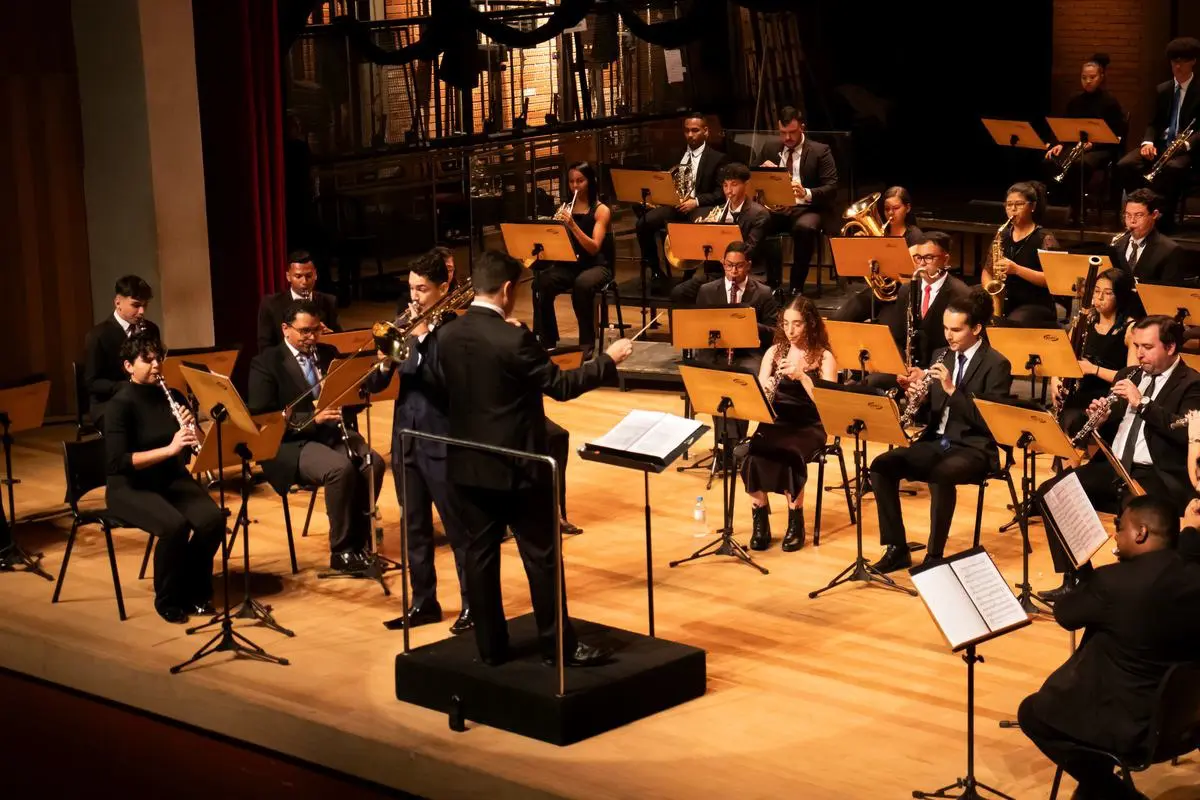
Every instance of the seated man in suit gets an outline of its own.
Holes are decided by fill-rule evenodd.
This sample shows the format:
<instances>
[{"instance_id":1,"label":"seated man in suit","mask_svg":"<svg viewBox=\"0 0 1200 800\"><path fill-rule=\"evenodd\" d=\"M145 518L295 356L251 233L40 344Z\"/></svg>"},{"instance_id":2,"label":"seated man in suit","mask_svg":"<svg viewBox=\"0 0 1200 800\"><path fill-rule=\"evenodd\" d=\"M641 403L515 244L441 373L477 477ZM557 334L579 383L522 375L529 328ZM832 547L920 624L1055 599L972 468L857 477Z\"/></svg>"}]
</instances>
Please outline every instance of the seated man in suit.
<instances>
[{"instance_id":1,"label":"seated man in suit","mask_svg":"<svg viewBox=\"0 0 1200 800\"><path fill-rule=\"evenodd\" d=\"M1183 362L1178 353L1182 342L1182 328L1174 319L1163 316L1149 316L1134 324L1131 335L1139 365L1118 370L1111 392L1119 398L1110 408L1105 398L1092 402L1087 411L1100 421L1099 433L1133 479L1150 494L1172 502L1180 516L1192 496L1187 459L1188 433L1186 427L1172 428L1172 423L1193 409L1200 409L1200 374ZM1123 497L1128 491L1113 466L1100 452L1075 472L1086 493L1097 510L1112 513L1120 511ZM1076 572L1056 535L1047 537L1056 572L1064 573L1063 586L1040 594L1046 600L1057 600L1091 569L1087 564Z\"/></svg>"},{"instance_id":2,"label":"seated man in suit","mask_svg":"<svg viewBox=\"0 0 1200 800\"><path fill-rule=\"evenodd\" d=\"M316 291L317 270L308 251L300 250L289 254L286 275L288 289L262 298L258 315L258 332L257 339L259 353L282 342L281 332L285 313L292 303L302 300L309 300L314 303L320 315L322 332L338 332L342 330L337 318L337 300L334 295Z\"/></svg>"},{"instance_id":3,"label":"seated man in suit","mask_svg":"<svg viewBox=\"0 0 1200 800\"><path fill-rule=\"evenodd\" d=\"M752 263L759 259L770 214L762 205L747 197L747 186L750 179L750 170L744 165L734 162L725 168L722 179L722 191L725 198L723 215L711 222L738 225L745 248L746 260ZM708 271L718 266L717 262L709 261L671 291L672 306L688 306L696 303L700 288L706 283L723 274L718 271Z\"/></svg>"},{"instance_id":4,"label":"seated man in suit","mask_svg":"<svg viewBox=\"0 0 1200 800\"><path fill-rule=\"evenodd\" d=\"M1200 565L1190 562L1175 549L1180 527L1175 503L1151 494L1132 499L1117 521L1116 544L1118 563L1098 568L1080 587L1054 604L1054 616L1063 629L1085 631L1079 648L1031 695L1021 703L1018 714L1020 728L1047 757L1079 782L1075 798L1142 798L1114 775L1111 758L1078 750L1082 746L1133 758L1145 747L1159 685L1172 664L1200 661Z\"/></svg>"},{"instance_id":5,"label":"seated man in suit","mask_svg":"<svg viewBox=\"0 0 1200 800\"><path fill-rule=\"evenodd\" d=\"M647 266L652 280L660 283L663 279L658 252L658 234L666 229L668 222L683 222L703 214L705 209L723 202L719 176L726 160L724 154L707 144L709 130L703 116L693 112L682 121L686 146L679 162L676 184L688 187L687 195L678 206L657 206L648 209L636 223L636 232L643 263Z\"/></svg>"},{"instance_id":6,"label":"seated man in suit","mask_svg":"<svg viewBox=\"0 0 1200 800\"><path fill-rule=\"evenodd\" d=\"M910 249L916 268L916 279L902 285L898 292L896 302L881 317L881 322L888 325L902 355L910 348L912 359L911 367L929 368L933 352L948 346L943 323L944 310L953 299L967 296L970 288L961 280L950 274L951 237L942 231L931 231L923 235L923 240ZM908 342L909 318L911 314L914 341Z\"/></svg>"},{"instance_id":7,"label":"seated man in suit","mask_svg":"<svg viewBox=\"0 0 1200 800\"><path fill-rule=\"evenodd\" d=\"M1124 207L1124 220L1127 231L1108 248L1113 265L1130 273L1140 282L1178 286L1195 286L1197 276L1193 260L1176 242L1162 233L1157 226L1163 215L1164 210L1162 197L1149 189L1142 188L1127 195ZM1132 315L1139 318L1146 314L1141 301L1135 294Z\"/></svg>"},{"instance_id":8,"label":"seated man in suit","mask_svg":"<svg viewBox=\"0 0 1200 800\"><path fill-rule=\"evenodd\" d=\"M318 342L322 329L319 310L313 301L294 301L284 313L281 328L282 344L266 348L251 361L247 404L253 414L280 411L295 401L283 441L275 458L260 463L269 482L282 497L295 483L323 486L330 530L331 569L351 573L363 572L370 564L366 555L371 525L367 479L373 480L377 498L387 466L379 454L371 451L369 476L366 456L368 449L362 437L344 426L341 408L315 409L322 379L337 354L336 347Z\"/></svg>"},{"instance_id":9,"label":"seated man in suit","mask_svg":"<svg viewBox=\"0 0 1200 800\"><path fill-rule=\"evenodd\" d=\"M114 287L114 314L93 327L85 337L85 360L83 381L89 398L89 414L96 428L102 431L105 406L117 389L129 380L119 351L132 330L141 330L156 340L161 339L158 327L144 316L153 294L147 282L135 275L126 275L117 280Z\"/></svg>"},{"instance_id":10,"label":"seated man in suit","mask_svg":"<svg viewBox=\"0 0 1200 800\"><path fill-rule=\"evenodd\" d=\"M817 246L822 225L822 215L831 211L838 187L838 175L835 161L829 146L806 138L803 114L794 107L786 106L779 113L778 123L780 140L779 149L766 154L761 166L783 168L791 173L794 201L793 206L771 210L771 232L791 234L793 241L793 261L788 286L793 293L801 293L806 282L811 260ZM782 280L782 259L768 270L768 283L773 285Z\"/></svg>"},{"instance_id":11,"label":"seated man in suit","mask_svg":"<svg viewBox=\"0 0 1200 800\"><path fill-rule=\"evenodd\" d=\"M942 316L949 349L926 370L909 373L912 380L932 379L927 396L930 410L929 423L917 442L881 454L871 463L870 476L877 503L881 541L887 550L873 568L885 573L911 567L899 494L899 480L904 479L928 482L930 493L930 530L926 562L942 559L955 507L957 485L979 483L986 475L999 468L997 446L973 401L978 398L1000 402L1009 396L1012 379L1010 362L988 344L983 332L992 314L991 297L978 287L968 295L952 298Z\"/></svg>"}]
</instances>

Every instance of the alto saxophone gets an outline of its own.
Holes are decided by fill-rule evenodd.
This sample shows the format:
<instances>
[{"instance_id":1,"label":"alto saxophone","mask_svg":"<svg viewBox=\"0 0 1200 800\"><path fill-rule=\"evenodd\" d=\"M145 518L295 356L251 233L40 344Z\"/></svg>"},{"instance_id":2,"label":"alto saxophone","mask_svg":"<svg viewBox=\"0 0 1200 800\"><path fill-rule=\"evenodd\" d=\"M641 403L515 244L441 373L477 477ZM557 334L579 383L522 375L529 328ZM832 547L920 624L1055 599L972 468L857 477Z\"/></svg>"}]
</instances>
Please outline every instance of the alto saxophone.
<instances>
[{"instance_id":1,"label":"alto saxophone","mask_svg":"<svg viewBox=\"0 0 1200 800\"><path fill-rule=\"evenodd\" d=\"M935 379L930 368L941 361L950 348L941 348L933 354L930 363L930 367L919 382L911 384L906 394L907 400L905 409L900 419L901 428L907 428L911 425L917 413L924 402Z\"/></svg>"},{"instance_id":2,"label":"alto saxophone","mask_svg":"<svg viewBox=\"0 0 1200 800\"><path fill-rule=\"evenodd\" d=\"M992 297L994 318L1001 318L1003 314L1007 274L1007 268L1000 265L1000 261L1003 257L1002 248L1002 235L1012 224L1012 218L1009 218L996 232L991 248L991 259L990 268L991 278L984 286L985 291Z\"/></svg>"}]
</instances>

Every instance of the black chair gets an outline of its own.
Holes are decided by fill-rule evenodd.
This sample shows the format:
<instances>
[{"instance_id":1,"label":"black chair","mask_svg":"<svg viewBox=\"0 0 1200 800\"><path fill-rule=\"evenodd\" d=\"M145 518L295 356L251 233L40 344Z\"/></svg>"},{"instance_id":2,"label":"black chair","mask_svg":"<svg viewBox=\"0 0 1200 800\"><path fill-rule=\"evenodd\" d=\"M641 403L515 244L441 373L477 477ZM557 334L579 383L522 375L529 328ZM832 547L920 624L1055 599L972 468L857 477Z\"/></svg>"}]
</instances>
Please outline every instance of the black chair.
<instances>
[{"instance_id":1,"label":"black chair","mask_svg":"<svg viewBox=\"0 0 1200 800\"><path fill-rule=\"evenodd\" d=\"M1019 501L1011 473L1015 460L1011 449L1005 448L1000 448L1005 457L1004 462L998 470L990 473L979 483L979 487L973 541L973 546L980 547L983 508L985 493L988 482L992 480L1004 480L1009 490L1013 511L1019 511Z\"/></svg>"},{"instance_id":2,"label":"black chair","mask_svg":"<svg viewBox=\"0 0 1200 800\"><path fill-rule=\"evenodd\" d=\"M1200 747L1200 663L1182 663L1171 666L1158 686L1147 742L1140 753L1129 755L1122 755L1080 745L1076 749L1081 752L1096 754L1111 759L1126 787L1132 792L1135 788L1132 773L1143 771L1155 764L1174 760ZM1064 769L1060 766L1056 771L1049 800L1056 800Z\"/></svg>"},{"instance_id":3,"label":"black chair","mask_svg":"<svg viewBox=\"0 0 1200 800\"><path fill-rule=\"evenodd\" d=\"M103 508L87 511L79 509L79 503L87 493L106 484L105 443L100 437L79 442L63 442L63 458L67 489L67 499L72 511L73 521L60 571L52 598L52 603L58 603L79 527L83 525L99 524L104 532L119 616L123 622L127 618L125 610L113 543L112 529L132 527Z\"/></svg>"},{"instance_id":4,"label":"black chair","mask_svg":"<svg viewBox=\"0 0 1200 800\"><path fill-rule=\"evenodd\" d=\"M853 499L851 494L844 454L842 450L840 437L834 437L833 442L829 443L817 454L815 459L818 464L818 472L813 539L814 546L819 546L820 538L822 511L822 499L825 491L824 482L824 472L827 459L831 456L836 457L839 463L842 477L842 487L844 491L847 504L847 508L851 524L856 524L856 517Z\"/></svg>"},{"instance_id":5,"label":"black chair","mask_svg":"<svg viewBox=\"0 0 1200 800\"><path fill-rule=\"evenodd\" d=\"M84 381L84 365L77 362L72 362L73 381L76 405L76 424L77 430L76 441L80 441L84 436L101 433L90 418L85 421L90 405L90 399Z\"/></svg>"},{"instance_id":6,"label":"black chair","mask_svg":"<svg viewBox=\"0 0 1200 800\"><path fill-rule=\"evenodd\" d=\"M298 571L294 542L293 530L290 512L289 497L290 493L299 493L307 490L310 495L301 536L307 537L319 485L298 485L290 488L289 492L281 497L284 514L285 526L288 542L292 573L297 575Z\"/></svg>"}]
</instances>

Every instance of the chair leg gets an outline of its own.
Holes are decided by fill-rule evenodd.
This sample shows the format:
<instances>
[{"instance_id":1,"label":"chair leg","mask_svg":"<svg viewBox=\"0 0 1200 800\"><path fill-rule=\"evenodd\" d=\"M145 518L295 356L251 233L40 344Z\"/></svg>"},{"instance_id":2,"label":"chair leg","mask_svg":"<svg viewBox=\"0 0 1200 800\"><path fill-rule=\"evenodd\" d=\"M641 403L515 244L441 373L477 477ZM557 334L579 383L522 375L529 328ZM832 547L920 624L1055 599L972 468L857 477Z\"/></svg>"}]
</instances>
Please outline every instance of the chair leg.
<instances>
[{"instance_id":1,"label":"chair leg","mask_svg":"<svg viewBox=\"0 0 1200 800\"><path fill-rule=\"evenodd\" d=\"M847 469L843 451L839 441L838 446L836 450L836 454L839 462L842 479L842 484L846 500L848 513L851 524L857 524L856 512L853 500L849 486Z\"/></svg>"},{"instance_id":2,"label":"chair leg","mask_svg":"<svg viewBox=\"0 0 1200 800\"><path fill-rule=\"evenodd\" d=\"M824 489L824 472L827 455L823 451L818 458L818 477L816 487L816 502L813 535L813 544L815 547L820 545L820 538L822 514L822 508Z\"/></svg>"},{"instance_id":3,"label":"chair leg","mask_svg":"<svg viewBox=\"0 0 1200 800\"><path fill-rule=\"evenodd\" d=\"M621 337L625 336L625 326L623 320L623 316L621 300L617 284L614 277L612 287L617 325Z\"/></svg>"},{"instance_id":4,"label":"chair leg","mask_svg":"<svg viewBox=\"0 0 1200 800\"><path fill-rule=\"evenodd\" d=\"M52 598L52 603L58 603L62 587L68 567L70 558L76 538L79 525L78 519L74 519L65 550L64 557L58 576Z\"/></svg>"},{"instance_id":5,"label":"chair leg","mask_svg":"<svg viewBox=\"0 0 1200 800\"><path fill-rule=\"evenodd\" d=\"M310 523L313 512L317 492L319 488L315 487L311 490L311 495L302 532L302 537L307 537Z\"/></svg>"},{"instance_id":6,"label":"chair leg","mask_svg":"<svg viewBox=\"0 0 1200 800\"><path fill-rule=\"evenodd\" d=\"M1056 770L1051 789L1049 800L1057 800L1059 790L1064 771L1060 765Z\"/></svg>"},{"instance_id":7,"label":"chair leg","mask_svg":"<svg viewBox=\"0 0 1200 800\"><path fill-rule=\"evenodd\" d=\"M111 529L108 525L104 525L103 528L105 536L113 583L120 621L125 621L127 618L123 600L123 595L120 583Z\"/></svg>"},{"instance_id":8,"label":"chair leg","mask_svg":"<svg viewBox=\"0 0 1200 800\"><path fill-rule=\"evenodd\" d=\"M982 518L985 492L987 484L986 479L980 483L979 488L973 540L973 547L980 547L981 536Z\"/></svg>"},{"instance_id":9,"label":"chair leg","mask_svg":"<svg viewBox=\"0 0 1200 800\"><path fill-rule=\"evenodd\" d=\"M146 548L138 576L139 580L144 580L154 543L155 536L149 534Z\"/></svg>"},{"instance_id":10,"label":"chair leg","mask_svg":"<svg viewBox=\"0 0 1200 800\"><path fill-rule=\"evenodd\" d=\"M292 527L289 519L285 529L287 537L292 573L294 575L298 574L298 568Z\"/></svg>"}]
</instances>

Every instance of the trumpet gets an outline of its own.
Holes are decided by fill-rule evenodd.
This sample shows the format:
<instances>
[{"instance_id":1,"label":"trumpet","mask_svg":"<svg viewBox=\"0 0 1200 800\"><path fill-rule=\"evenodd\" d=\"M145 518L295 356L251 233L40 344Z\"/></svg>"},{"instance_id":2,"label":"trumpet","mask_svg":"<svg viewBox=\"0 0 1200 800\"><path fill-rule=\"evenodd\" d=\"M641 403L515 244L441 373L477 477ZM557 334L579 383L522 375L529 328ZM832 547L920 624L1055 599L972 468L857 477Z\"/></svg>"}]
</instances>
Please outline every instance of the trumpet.
<instances>
[{"instance_id":1,"label":"trumpet","mask_svg":"<svg viewBox=\"0 0 1200 800\"><path fill-rule=\"evenodd\" d=\"M198 443L190 446L193 455L199 455L201 447L202 436L194 421L186 421L183 415L184 407L175 400L162 375L160 373L156 379L158 384L165 394L172 413L181 429L187 430L197 437Z\"/></svg>"},{"instance_id":2,"label":"trumpet","mask_svg":"<svg viewBox=\"0 0 1200 800\"><path fill-rule=\"evenodd\" d=\"M1060 163L1061 169L1060 173L1053 177L1053 180L1058 183L1062 183L1070 169L1082 156L1086 150L1085 146L1086 142L1080 141L1070 150L1066 156Z\"/></svg>"},{"instance_id":3,"label":"trumpet","mask_svg":"<svg viewBox=\"0 0 1200 800\"><path fill-rule=\"evenodd\" d=\"M911 425L917 413L924 402L935 379L931 369L929 369L918 383L911 384L907 392L907 403L904 411L900 419L900 424L903 429ZM941 348L933 354L930 363L930 368L935 364L941 362L950 348Z\"/></svg>"},{"instance_id":4,"label":"trumpet","mask_svg":"<svg viewBox=\"0 0 1200 800\"><path fill-rule=\"evenodd\" d=\"M1007 267L1001 265L999 261L1003 258L1002 247L1002 235L1012 224L1012 218L1008 218L1004 224L997 230L992 243L990 268L991 278L984 286L985 291L992 297L994 317L999 318L1003 317L1003 309L1005 296L1007 272Z\"/></svg>"},{"instance_id":5,"label":"trumpet","mask_svg":"<svg viewBox=\"0 0 1200 800\"><path fill-rule=\"evenodd\" d=\"M1179 133L1164 149L1150 171L1144 175L1146 182L1152 184L1156 179L1161 171L1185 144L1192 134L1195 119L1193 119L1184 130Z\"/></svg>"},{"instance_id":6,"label":"trumpet","mask_svg":"<svg viewBox=\"0 0 1200 800\"><path fill-rule=\"evenodd\" d=\"M576 190L573 195L571 200L567 203L563 203L556 212L552 218L556 221L565 222L572 216L574 208L578 195L578 190Z\"/></svg>"}]
</instances>

